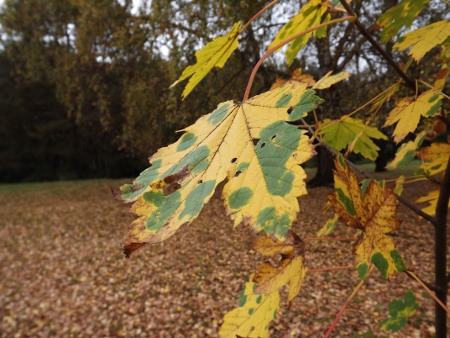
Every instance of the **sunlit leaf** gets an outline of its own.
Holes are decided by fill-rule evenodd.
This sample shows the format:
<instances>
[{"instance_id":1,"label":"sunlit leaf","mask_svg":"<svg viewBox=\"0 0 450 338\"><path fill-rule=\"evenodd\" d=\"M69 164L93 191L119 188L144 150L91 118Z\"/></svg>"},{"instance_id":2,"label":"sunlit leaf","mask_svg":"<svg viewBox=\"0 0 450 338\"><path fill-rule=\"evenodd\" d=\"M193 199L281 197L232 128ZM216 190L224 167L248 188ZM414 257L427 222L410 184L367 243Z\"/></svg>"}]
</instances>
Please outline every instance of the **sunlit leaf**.
<instances>
[{"instance_id":1,"label":"sunlit leaf","mask_svg":"<svg viewBox=\"0 0 450 338\"><path fill-rule=\"evenodd\" d=\"M384 27L383 31L381 33L380 43L386 43L398 33L402 27L409 28L415 19L429 1L430 0L404 0L396 6L390 8L378 18L377 23L379 26Z\"/></svg>"},{"instance_id":2,"label":"sunlit leaf","mask_svg":"<svg viewBox=\"0 0 450 338\"><path fill-rule=\"evenodd\" d=\"M409 53L416 61L420 61L423 56L431 49L443 43L450 35L450 21L445 20L443 21L436 22L413 31L402 36L393 47L394 50L399 50L401 51L413 46Z\"/></svg>"},{"instance_id":3,"label":"sunlit leaf","mask_svg":"<svg viewBox=\"0 0 450 338\"><path fill-rule=\"evenodd\" d=\"M279 303L280 299L278 290L268 295L256 294L254 292L257 286L254 282L246 282L239 301L239 307L227 313L224 317L224 322L221 327L218 335L223 338L249 337L262 338L269 336L269 323L276 317L279 310ZM250 280L253 279L251 275Z\"/></svg>"},{"instance_id":4,"label":"sunlit leaf","mask_svg":"<svg viewBox=\"0 0 450 338\"><path fill-rule=\"evenodd\" d=\"M425 162L418 167L423 169L427 175L432 176L445 171L449 159L450 153L450 144L437 142L431 144L431 146L421 148L419 154L420 158Z\"/></svg>"},{"instance_id":5,"label":"sunlit leaf","mask_svg":"<svg viewBox=\"0 0 450 338\"><path fill-rule=\"evenodd\" d=\"M311 0L301 8L299 13L290 20L287 24L283 26L267 49L271 49L284 40L293 35L308 29L319 24L330 20L330 16L327 12L327 5L328 0ZM287 64L290 65L296 57L299 52L306 44L310 36L313 35L318 38L326 36L326 27L325 29L306 34L299 38L292 41L286 51L285 56Z\"/></svg>"},{"instance_id":6,"label":"sunlit leaf","mask_svg":"<svg viewBox=\"0 0 450 338\"><path fill-rule=\"evenodd\" d=\"M431 89L421 94L417 99L409 98L400 99L396 104L398 106L391 111L383 127L385 127L397 123L393 134L395 143L398 143L406 137L411 132L415 130L420 120L420 116L429 117L434 116L439 110L442 104L441 100L442 96L437 90Z\"/></svg>"},{"instance_id":7,"label":"sunlit leaf","mask_svg":"<svg viewBox=\"0 0 450 338\"><path fill-rule=\"evenodd\" d=\"M185 69L179 79L172 84L170 88L182 81L190 77L190 78L182 94L183 99L187 96L203 78L215 67L222 68L231 55L238 46L238 38L240 31L241 23L238 21L226 35L216 38L205 46L200 50L196 52L197 64L189 66Z\"/></svg>"},{"instance_id":8,"label":"sunlit leaf","mask_svg":"<svg viewBox=\"0 0 450 338\"><path fill-rule=\"evenodd\" d=\"M325 120L320 128L320 132L323 136L324 142L334 149L339 151L349 146L350 147L349 151L352 151L372 160L376 159L378 155L377 153L379 149L371 139L371 138L380 139L387 139L387 137L377 129L364 124L361 120L354 119L344 114L339 120Z\"/></svg>"},{"instance_id":9,"label":"sunlit leaf","mask_svg":"<svg viewBox=\"0 0 450 338\"><path fill-rule=\"evenodd\" d=\"M384 186L373 180L368 184L363 197L359 185L357 175L350 170L343 157L339 154L334 175L336 193L328 196L335 211L339 216L339 220L343 222L348 226L362 231L354 247L354 252L356 256L356 263L359 275L362 279L366 278L371 262L375 265L384 277L388 279L393 273L405 271L406 267L401 256L396 249L392 238L385 234L397 228L401 221L395 217L398 207L398 202L395 194Z\"/></svg>"},{"instance_id":10,"label":"sunlit leaf","mask_svg":"<svg viewBox=\"0 0 450 338\"><path fill-rule=\"evenodd\" d=\"M332 75L331 76L332 71L330 71L316 83L313 87L313 89L325 89L330 87L336 83L341 81L349 77L350 75L349 73L345 71Z\"/></svg>"},{"instance_id":11,"label":"sunlit leaf","mask_svg":"<svg viewBox=\"0 0 450 338\"><path fill-rule=\"evenodd\" d=\"M389 310L390 318L387 319L380 323L379 328L385 331L389 330L395 333L402 329L407 323L409 318L415 313L419 306L419 304L416 299L412 291L408 290L404 297L404 301L400 299L394 299L389 305Z\"/></svg>"},{"instance_id":12,"label":"sunlit leaf","mask_svg":"<svg viewBox=\"0 0 450 338\"><path fill-rule=\"evenodd\" d=\"M287 122L303 118L322 101L304 85L288 85L252 98L242 103L224 102L213 112L198 119L196 123L186 129L179 141L160 150L150 158L151 166L140 175L133 184L122 187L122 198L126 201L136 201L131 210L140 217L130 226L130 231L125 241L124 252L129 255L137 243L158 243L170 237L183 225L187 225L195 219L208 201L219 183L228 178L222 194L228 213L236 225L243 222L257 231L262 231L276 238L283 239L296 218L299 207L297 197L306 194L305 182L306 174L299 165L312 157L315 153L306 132Z\"/></svg>"},{"instance_id":13,"label":"sunlit leaf","mask_svg":"<svg viewBox=\"0 0 450 338\"><path fill-rule=\"evenodd\" d=\"M414 141L409 141L403 144L399 147L397 151L394 159L387 167L387 169L395 169L395 168L399 169L404 168L409 165L416 155L416 150L421 146L424 139L428 131L424 131L417 135Z\"/></svg>"},{"instance_id":14,"label":"sunlit leaf","mask_svg":"<svg viewBox=\"0 0 450 338\"><path fill-rule=\"evenodd\" d=\"M284 285L289 283L289 290L288 301L291 302L299 292L307 271L307 269L304 265L303 257L304 253L304 244L297 235L293 234L292 240L288 241L284 241L284 246L278 246L281 259L276 266L269 262L265 262L259 266L253 280L258 286L254 293L270 294L280 288ZM274 246L282 241L274 241L268 239L264 241L257 241L257 245L252 246L259 252L272 253ZM267 247L263 247L264 243Z\"/></svg>"}]
</instances>

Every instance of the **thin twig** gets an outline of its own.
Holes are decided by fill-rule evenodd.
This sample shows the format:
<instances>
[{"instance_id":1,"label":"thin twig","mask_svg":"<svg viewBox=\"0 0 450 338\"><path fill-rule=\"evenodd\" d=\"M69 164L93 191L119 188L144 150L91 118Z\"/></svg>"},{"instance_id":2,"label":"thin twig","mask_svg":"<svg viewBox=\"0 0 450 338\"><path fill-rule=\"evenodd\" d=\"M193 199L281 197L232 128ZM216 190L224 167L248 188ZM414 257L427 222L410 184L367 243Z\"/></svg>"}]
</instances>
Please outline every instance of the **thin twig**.
<instances>
[{"instance_id":1,"label":"thin twig","mask_svg":"<svg viewBox=\"0 0 450 338\"><path fill-rule=\"evenodd\" d=\"M257 71L266 58L270 56L274 52L285 45L294 40L302 36L312 32L318 29L337 23L347 21L352 21L357 17L349 16L347 17L340 18L323 23L306 30L293 35L290 37L284 40L269 50L265 53L254 67L250 77L248 83L243 99L244 102L248 99L251 87L255 76Z\"/></svg>"},{"instance_id":2,"label":"thin twig","mask_svg":"<svg viewBox=\"0 0 450 338\"><path fill-rule=\"evenodd\" d=\"M302 240L305 241L355 241L358 239L356 238L331 238L327 237L323 238L319 238L315 237L317 238L306 238Z\"/></svg>"},{"instance_id":3,"label":"thin twig","mask_svg":"<svg viewBox=\"0 0 450 338\"><path fill-rule=\"evenodd\" d=\"M330 326L324 337L324 338L328 338L329 337L332 330L338 322L344 311L348 305L368 278L374 268L374 266L372 265L367 275L366 279L362 280L361 281L356 287L353 292L342 307Z\"/></svg>"},{"instance_id":4,"label":"thin twig","mask_svg":"<svg viewBox=\"0 0 450 338\"><path fill-rule=\"evenodd\" d=\"M435 287L435 286L425 281L419 277L417 276L429 289L435 292L436 292L436 290L440 289L439 287ZM409 277L415 280L415 278L411 275L410 271L407 270L403 272Z\"/></svg>"},{"instance_id":5,"label":"thin twig","mask_svg":"<svg viewBox=\"0 0 450 338\"><path fill-rule=\"evenodd\" d=\"M418 215L427 220L436 227L436 219L430 215L424 212L420 209L404 198L398 195L396 195L399 202L400 202L411 210ZM355 170L366 178L372 179L372 177L363 170L353 163L346 158L344 158L347 163ZM338 152L332 148L318 137L316 135L315 139L323 146L326 147L328 151L329 151L336 156L338 155ZM302 123L306 125L310 133L314 135L314 131L310 125L303 119L301 119Z\"/></svg>"},{"instance_id":6,"label":"thin twig","mask_svg":"<svg viewBox=\"0 0 450 338\"><path fill-rule=\"evenodd\" d=\"M340 266L338 267L322 268L312 269L308 269L307 272L308 273L323 272L328 271L332 271L348 269L354 269L357 267L353 266Z\"/></svg>"},{"instance_id":7,"label":"thin twig","mask_svg":"<svg viewBox=\"0 0 450 338\"><path fill-rule=\"evenodd\" d=\"M275 0L273 1L263 8L252 17L242 28L239 33L240 34L247 29L249 25L264 12L270 8L278 2L280 0Z\"/></svg>"},{"instance_id":8,"label":"thin twig","mask_svg":"<svg viewBox=\"0 0 450 338\"><path fill-rule=\"evenodd\" d=\"M409 271L410 275L427 291L430 295L447 313L450 313L450 311L435 295L422 281L418 276L413 273L414 272Z\"/></svg>"}]
</instances>

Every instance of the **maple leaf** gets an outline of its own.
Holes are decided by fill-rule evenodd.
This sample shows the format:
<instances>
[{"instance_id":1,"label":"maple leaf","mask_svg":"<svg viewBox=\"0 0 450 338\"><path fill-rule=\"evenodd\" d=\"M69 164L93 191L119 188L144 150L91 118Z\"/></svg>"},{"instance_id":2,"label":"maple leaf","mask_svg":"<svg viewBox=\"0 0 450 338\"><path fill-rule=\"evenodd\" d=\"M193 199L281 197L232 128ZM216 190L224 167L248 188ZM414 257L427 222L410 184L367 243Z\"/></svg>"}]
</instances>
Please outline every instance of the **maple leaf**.
<instances>
[{"instance_id":1,"label":"maple leaf","mask_svg":"<svg viewBox=\"0 0 450 338\"><path fill-rule=\"evenodd\" d=\"M243 221L257 231L264 231L275 238L284 238L295 219L299 208L297 197L306 193L305 180L306 174L299 165L316 154L306 132L286 122L299 120L323 101L304 85L288 85L252 98L242 103L224 102L213 112L198 119L195 124L185 129L182 137L175 143L160 150L150 158L151 166L140 175L132 185L126 185L121 188L122 199L126 201L136 201L131 210L140 217L132 223L124 245L124 252L128 255L132 253L137 243L158 243L170 237L183 225L187 225L195 219L220 182L228 178L222 194L227 209L236 226Z\"/></svg>"},{"instance_id":2,"label":"maple leaf","mask_svg":"<svg viewBox=\"0 0 450 338\"><path fill-rule=\"evenodd\" d=\"M400 299L394 299L389 305L389 313L391 317L387 319L380 323L379 328L384 331L389 330L395 333L402 329L407 323L409 318L415 313L419 306L419 304L416 299L412 291L408 290L404 297L404 301Z\"/></svg>"},{"instance_id":3,"label":"maple leaf","mask_svg":"<svg viewBox=\"0 0 450 338\"><path fill-rule=\"evenodd\" d=\"M431 146L421 148L419 152L419 157L426 163L420 164L419 168L423 169L427 175L432 176L445 171L446 169L450 154L450 144L437 142L431 144Z\"/></svg>"},{"instance_id":4,"label":"maple leaf","mask_svg":"<svg viewBox=\"0 0 450 338\"><path fill-rule=\"evenodd\" d=\"M421 116L430 117L437 114L442 104L441 99L442 95L434 88L423 93L416 99L408 98L404 98L396 102L397 107L391 111L383 127L384 127L398 123L393 133L395 142L398 143L408 135L408 133L413 132L416 128L419 122Z\"/></svg>"},{"instance_id":5,"label":"maple leaf","mask_svg":"<svg viewBox=\"0 0 450 338\"><path fill-rule=\"evenodd\" d=\"M224 321L219 331L219 336L223 338L249 337L262 338L269 336L268 324L276 317L279 310L279 304L280 298L278 290L273 292L269 295L255 294L256 284L252 282L246 282L239 301L239 307L227 313L224 317ZM250 280L254 277L251 275Z\"/></svg>"},{"instance_id":6,"label":"maple leaf","mask_svg":"<svg viewBox=\"0 0 450 338\"><path fill-rule=\"evenodd\" d=\"M330 87L336 83L341 81L349 77L350 75L348 72L344 71L341 72L333 75L331 75L332 71L331 71L326 74L320 79L317 82L312 88L315 89L325 89Z\"/></svg>"},{"instance_id":7,"label":"maple leaf","mask_svg":"<svg viewBox=\"0 0 450 338\"><path fill-rule=\"evenodd\" d=\"M444 20L425 26L406 34L400 38L393 47L394 50L399 50L401 51L413 46L409 53L418 63L426 53L434 47L443 43L450 35L450 21Z\"/></svg>"},{"instance_id":8,"label":"maple leaf","mask_svg":"<svg viewBox=\"0 0 450 338\"><path fill-rule=\"evenodd\" d=\"M361 153L361 155L372 160L376 159L379 148L375 144L370 138L381 139L387 139L387 137L377 129L364 124L361 120L354 119L344 114L339 120L325 120L319 130L323 137L324 142L334 149L338 151L343 149L349 146L349 152Z\"/></svg>"},{"instance_id":9,"label":"maple leaf","mask_svg":"<svg viewBox=\"0 0 450 338\"><path fill-rule=\"evenodd\" d=\"M405 181L405 177L404 175L400 175L396 181L395 184L394 193L399 196L402 194L404 187L403 185Z\"/></svg>"},{"instance_id":10,"label":"maple leaf","mask_svg":"<svg viewBox=\"0 0 450 338\"><path fill-rule=\"evenodd\" d=\"M416 151L422 144L427 134L427 131L424 131L417 135L414 141L409 141L403 144L399 147L397 151L394 159L387 167L387 169L395 169L395 168L399 169L404 168L409 165L416 155Z\"/></svg>"},{"instance_id":11,"label":"maple leaf","mask_svg":"<svg viewBox=\"0 0 450 338\"><path fill-rule=\"evenodd\" d=\"M349 169L340 153L336 162L336 170L334 174L336 193L329 195L329 199L335 211L339 216L339 220L352 228L361 230L362 232L354 246L354 252L356 256L356 263L359 275L362 279L366 279L370 263L374 264L386 279L395 272L403 272L406 267L399 253L395 248L393 239L385 234L397 228L401 221L395 217L398 207L398 202L395 194L386 188L382 182L382 188L378 182L371 180L366 186L364 197L358 183L357 175Z\"/></svg>"},{"instance_id":12,"label":"maple leaf","mask_svg":"<svg viewBox=\"0 0 450 338\"><path fill-rule=\"evenodd\" d=\"M425 203L425 202L429 203L429 205L421 209L424 212L431 216L435 215L436 211L436 208L440 192L440 188L435 190L431 191L425 196L423 196L416 200L415 203ZM450 207L450 203L449 201L449 205Z\"/></svg>"},{"instance_id":13,"label":"maple leaf","mask_svg":"<svg viewBox=\"0 0 450 338\"><path fill-rule=\"evenodd\" d=\"M287 240L283 241L274 241L267 237L261 237L257 239L253 245L253 249L265 256L272 256L277 254L281 254L282 259L276 266L268 262L261 264L258 268L257 272L253 278L253 282L257 283L257 287L254 293L270 294L289 282L289 291L288 300L290 304L299 292L302 284L306 275L307 269L303 264L304 244L298 236L292 233L291 237Z\"/></svg>"},{"instance_id":14,"label":"maple leaf","mask_svg":"<svg viewBox=\"0 0 450 338\"><path fill-rule=\"evenodd\" d=\"M306 5L302 7L297 15L291 18L291 19L287 24L282 27L268 48L269 50L274 47L287 38L297 33L330 20L330 16L327 10L327 6L328 0L310 0ZM299 52L306 44L310 36L313 35L318 38L326 36L326 27L304 35L292 41L289 45L285 53L285 57L288 65L291 65Z\"/></svg>"},{"instance_id":15,"label":"maple leaf","mask_svg":"<svg viewBox=\"0 0 450 338\"><path fill-rule=\"evenodd\" d=\"M307 85L308 86L312 86L316 83L312 75L308 74L303 74L301 68L297 68L289 75L292 76L288 80L277 77L275 83L273 83L270 89L274 89L282 86L288 84L298 83L298 84L302 83Z\"/></svg>"},{"instance_id":16,"label":"maple leaf","mask_svg":"<svg viewBox=\"0 0 450 338\"><path fill-rule=\"evenodd\" d=\"M241 23L238 21L226 35L219 37L211 41L200 50L195 53L197 61L195 65L188 66L183 72L179 79L170 86L170 89L180 82L190 77L191 77L182 94L182 98L186 98L195 87L214 67L222 68L231 55L238 46L238 38L240 31Z\"/></svg>"},{"instance_id":17,"label":"maple leaf","mask_svg":"<svg viewBox=\"0 0 450 338\"><path fill-rule=\"evenodd\" d=\"M385 27L381 33L380 43L386 43L399 32L402 27L406 27L409 28L415 19L429 1L430 0L403 0L402 2L395 6L391 8L384 13L378 18L377 23L380 27Z\"/></svg>"},{"instance_id":18,"label":"maple leaf","mask_svg":"<svg viewBox=\"0 0 450 338\"><path fill-rule=\"evenodd\" d=\"M317 232L316 237L321 238L329 235L333 233L336 225L339 218L339 215L335 214L333 217L327 220L322 228Z\"/></svg>"}]
</instances>

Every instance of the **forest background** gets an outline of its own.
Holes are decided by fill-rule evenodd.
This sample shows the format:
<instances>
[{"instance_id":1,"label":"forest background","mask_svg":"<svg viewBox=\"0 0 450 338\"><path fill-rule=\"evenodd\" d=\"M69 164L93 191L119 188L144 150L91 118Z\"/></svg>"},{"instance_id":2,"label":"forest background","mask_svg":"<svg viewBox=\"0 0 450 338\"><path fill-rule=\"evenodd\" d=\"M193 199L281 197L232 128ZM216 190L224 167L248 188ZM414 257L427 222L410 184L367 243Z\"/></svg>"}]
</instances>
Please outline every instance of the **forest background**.
<instances>
[{"instance_id":1,"label":"forest background","mask_svg":"<svg viewBox=\"0 0 450 338\"><path fill-rule=\"evenodd\" d=\"M181 1L156 0L139 2L139 8L130 0L63 1L51 0L5 0L0 8L0 182L18 182L129 177L135 176L146 167L148 157L159 148L176 140L175 132L191 124L199 117L215 109L217 104L230 98L241 99L251 70L260 58L276 32L306 1L280 2L275 11L267 11L242 36L238 49L222 69L214 69L184 101L181 97L182 86L168 89L187 65L195 63L195 52L215 37L225 33L235 21L245 22L270 1L210 0ZM289 68L280 55L271 57L263 65L255 81L251 95L268 90L278 77L287 79L292 71L299 68L317 79L329 71L337 72L346 69L353 76L330 90L318 93L327 101L318 112L321 117L333 118L361 105L395 80L395 75L367 42L351 25L332 27L326 38L311 41ZM369 28L380 14L398 2L394 0L380 1L356 1L354 10ZM422 12L416 23L421 25L443 19L446 5L436 0ZM413 74L435 73L440 66L431 56L427 64L414 65ZM390 139L382 145L380 169L386 164L386 157L395 153ZM317 184L329 183L330 173ZM384 131L388 136L393 131L385 127ZM384 109L387 114L391 107L389 102ZM395 53L395 61L403 54ZM392 44L386 46L390 54ZM380 31L373 30L375 37Z\"/></svg>"}]
</instances>

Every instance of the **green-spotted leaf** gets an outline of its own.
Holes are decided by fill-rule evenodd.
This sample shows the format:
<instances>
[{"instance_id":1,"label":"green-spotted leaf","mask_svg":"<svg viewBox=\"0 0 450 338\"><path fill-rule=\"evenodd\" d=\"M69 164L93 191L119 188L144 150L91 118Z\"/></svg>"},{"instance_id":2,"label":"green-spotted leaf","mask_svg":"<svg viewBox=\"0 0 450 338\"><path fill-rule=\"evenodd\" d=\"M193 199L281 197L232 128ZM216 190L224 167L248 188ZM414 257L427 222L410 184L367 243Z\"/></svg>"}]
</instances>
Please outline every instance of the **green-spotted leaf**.
<instances>
[{"instance_id":1,"label":"green-spotted leaf","mask_svg":"<svg viewBox=\"0 0 450 338\"><path fill-rule=\"evenodd\" d=\"M206 75L215 67L222 68L231 55L238 46L238 38L240 31L241 23L238 21L226 35L216 38L205 46L200 50L196 52L197 63L194 65L188 66L183 72L179 79L170 86L171 88L180 82L190 77L191 77L182 94L184 99Z\"/></svg>"},{"instance_id":2,"label":"green-spotted leaf","mask_svg":"<svg viewBox=\"0 0 450 338\"><path fill-rule=\"evenodd\" d=\"M317 232L316 237L321 238L329 235L333 233L336 225L339 218L339 215L335 214L334 216L326 221L324 226Z\"/></svg>"},{"instance_id":3,"label":"green-spotted leaf","mask_svg":"<svg viewBox=\"0 0 450 338\"><path fill-rule=\"evenodd\" d=\"M421 148L419 152L419 156L424 162L418 167L424 170L427 175L432 176L443 172L446 170L448 161L450 154L450 144L446 143L436 142L431 144L431 146Z\"/></svg>"},{"instance_id":4,"label":"green-spotted leaf","mask_svg":"<svg viewBox=\"0 0 450 338\"><path fill-rule=\"evenodd\" d=\"M450 34L450 21L448 20L436 22L413 31L402 36L393 47L394 50L404 50L412 46L412 47L409 53L416 61L420 61L423 56L430 50L446 41Z\"/></svg>"},{"instance_id":5,"label":"green-spotted leaf","mask_svg":"<svg viewBox=\"0 0 450 338\"><path fill-rule=\"evenodd\" d=\"M301 8L299 13L290 20L287 24L283 26L267 49L270 49L274 47L284 40L293 35L324 22L330 21L330 16L327 12L327 6L328 0L311 0ZM293 61L299 52L306 44L310 36L313 35L318 38L326 36L326 29L319 30L306 34L299 38L292 41L286 51L285 56L287 64L290 65Z\"/></svg>"},{"instance_id":6,"label":"green-spotted leaf","mask_svg":"<svg viewBox=\"0 0 450 338\"><path fill-rule=\"evenodd\" d=\"M347 147L349 147L348 151L358 153L367 158L373 160L377 158L379 149L371 139L387 139L387 137L377 129L364 124L361 120L354 119L344 114L339 120L325 120L320 128L320 132L323 136L324 142L336 150L339 151Z\"/></svg>"},{"instance_id":7,"label":"green-spotted leaf","mask_svg":"<svg viewBox=\"0 0 450 338\"><path fill-rule=\"evenodd\" d=\"M437 202L439 197L440 192L440 189L429 191L427 195L421 197L414 202L417 203L428 203L428 206L425 207L421 209L424 212L431 216L435 215L436 211ZM449 201L449 205L450 207L450 203Z\"/></svg>"},{"instance_id":8,"label":"green-spotted leaf","mask_svg":"<svg viewBox=\"0 0 450 338\"><path fill-rule=\"evenodd\" d=\"M382 274L385 279L394 273L404 271L406 267L401 256L396 249L392 238L385 234L394 231L401 221L395 217L398 207L398 203L395 193L373 180L367 185L363 197L358 182L358 177L346 164L340 153L336 162L336 171L334 175L336 193L328 197L335 211L339 216L339 220L343 222L348 226L362 231L353 249L356 256L356 264L358 268L358 273L362 279L366 277L370 263L374 264Z\"/></svg>"},{"instance_id":9,"label":"green-spotted leaf","mask_svg":"<svg viewBox=\"0 0 450 338\"><path fill-rule=\"evenodd\" d=\"M381 32L381 36L380 43L386 43L398 33L403 26L409 28L415 19L429 1L430 0L403 0L402 2L395 6L391 8L384 13L378 18L377 23L379 26L384 27L383 31Z\"/></svg>"},{"instance_id":10,"label":"green-spotted leaf","mask_svg":"<svg viewBox=\"0 0 450 338\"><path fill-rule=\"evenodd\" d=\"M405 177L406 176L403 175L399 176L395 183L394 193L399 196L401 196L402 193L404 188Z\"/></svg>"},{"instance_id":11,"label":"green-spotted leaf","mask_svg":"<svg viewBox=\"0 0 450 338\"><path fill-rule=\"evenodd\" d=\"M409 318L418 310L419 304L416 299L412 291L408 290L404 297L404 301L400 299L394 299L389 305L389 310L390 318L387 319L380 323L379 329L386 331L389 330L395 333L402 329L407 323Z\"/></svg>"},{"instance_id":12,"label":"green-spotted leaf","mask_svg":"<svg viewBox=\"0 0 450 338\"><path fill-rule=\"evenodd\" d=\"M387 167L387 169L399 169L404 168L409 165L416 155L416 151L422 144L427 134L427 131L424 131L417 135L414 141L409 141L403 144L399 147L397 151L394 159Z\"/></svg>"},{"instance_id":13,"label":"green-spotted leaf","mask_svg":"<svg viewBox=\"0 0 450 338\"><path fill-rule=\"evenodd\" d=\"M437 90L432 89L423 93L416 99L408 98L404 98L396 102L396 107L390 113L383 127L389 126L398 123L393 133L395 142L398 143L406 137L410 132L414 132L419 122L421 116L428 117L432 117L438 113L442 104L441 100L442 96Z\"/></svg>"},{"instance_id":14,"label":"green-spotted leaf","mask_svg":"<svg viewBox=\"0 0 450 338\"><path fill-rule=\"evenodd\" d=\"M227 102L220 104L215 111L202 117L193 125L189 127L177 142L160 150L150 158L152 166L141 174L133 184L122 187L122 198L126 201L136 201L131 210L140 217L132 223L124 245L124 251L128 256L137 247L137 243L158 243L170 237L183 225L187 225L195 219L208 201L219 183L229 178L223 190L223 196L228 213L237 225L243 221L255 230L260 231L279 239L283 239L296 219L299 208L297 197L306 194L305 181L306 175L300 164L311 158L315 153L308 137L303 130L286 122L296 120L304 116L322 101L304 85L291 84L254 97L242 103Z\"/></svg>"},{"instance_id":15,"label":"green-spotted leaf","mask_svg":"<svg viewBox=\"0 0 450 338\"><path fill-rule=\"evenodd\" d=\"M279 303L280 299L278 290L268 295L259 294L255 294L256 284L252 282L247 282L242 292L239 303L239 307L227 313L224 317L224 322L221 327L218 335L223 338L249 337L260 338L264 338L269 336L269 323L276 317L279 310ZM253 279L251 275L250 280Z\"/></svg>"}]
</instances>

